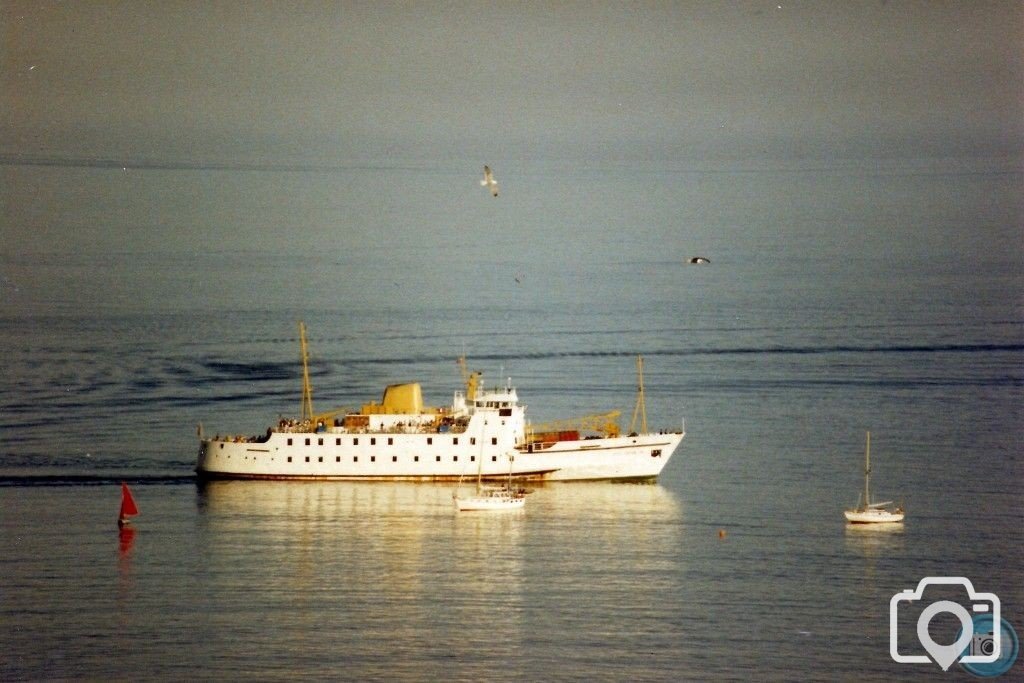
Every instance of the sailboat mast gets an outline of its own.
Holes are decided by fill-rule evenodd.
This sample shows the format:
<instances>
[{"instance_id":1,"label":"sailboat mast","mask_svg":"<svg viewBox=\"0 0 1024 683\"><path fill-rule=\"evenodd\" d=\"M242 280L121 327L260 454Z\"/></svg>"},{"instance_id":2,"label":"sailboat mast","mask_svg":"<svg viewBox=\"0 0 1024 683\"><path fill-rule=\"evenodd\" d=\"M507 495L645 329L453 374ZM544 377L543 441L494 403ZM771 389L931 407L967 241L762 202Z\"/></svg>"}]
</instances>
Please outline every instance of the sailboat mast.
<instances>
[{"instance_id":1,"label":"sailboat mast","mask_svg":"<svg viewBox=\"0 0 1024 683\"><path fill-rule=\"evenodd\" d=\"M864 503L866 507L870 506L869 484L870 480L870 474L871 470L870 465L870 430L867 433L865 460L866 458L865 473L865 499Z\"/></svg>"}]
</instances>

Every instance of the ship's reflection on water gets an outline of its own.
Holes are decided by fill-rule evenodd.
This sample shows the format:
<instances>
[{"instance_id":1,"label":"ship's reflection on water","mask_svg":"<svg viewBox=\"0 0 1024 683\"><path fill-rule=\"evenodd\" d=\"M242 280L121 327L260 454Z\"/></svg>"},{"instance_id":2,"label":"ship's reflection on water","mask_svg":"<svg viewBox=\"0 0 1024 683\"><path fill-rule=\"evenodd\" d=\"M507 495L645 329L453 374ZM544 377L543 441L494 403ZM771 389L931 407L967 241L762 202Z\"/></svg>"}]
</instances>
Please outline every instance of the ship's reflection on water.
<instances>
[{"instance_id":1,"label":"ship's reflection on water","mask_svg":"<svg viewBox=\"0 0 1024 683\"><path fill-rule=\"evenodd\" d=\"M446 484L323 481L272 481L202 481L197 483L197 507L207 525L218 525L227 530L233 522L244 523L246 529L284 527L291 530L324 526L335 528L341 520L357 525L385 521L392 523L405 519L421 529L431 519L472 520L504 520L527 519L532 513L566 519L583 518L594 520L655 516L660 520L676 519L682 514L678 501L672 493L657 484L589 483L532 485L525 510L500 513L455 513L452 500L458 485ZM466 491L472 488L472 483L461 485ZM504 528L508 521L497 522Z\"/></svg>"},{"instance_id":2,"label":"ship's reflection on water","mask_svg":"<svg viewBox=\"0 0 1024 683\"><path fill-rule=\"evenodd\" d=\"M349 674L359 678L379 676L442 679L457 670L462 677L488 677L516 658L544 652L536 638L552 639L560 629L587 618L587 609L578 605L580 591L600 577L627 590L637 564L663 555L666 538L656 538L681 518L679 503L659 485L581 484L538 487L529 495L526 510L495 513L456 513L452 502L453 486L395 483L221 481L199 484L197 494L199 544L206 558L204 585L220 611L275 615L259 627L270 630L261 636L282 644L289 657L322 657L326 648L334 653L327 659L344 659Z\"/></svg>"}]
</instances>

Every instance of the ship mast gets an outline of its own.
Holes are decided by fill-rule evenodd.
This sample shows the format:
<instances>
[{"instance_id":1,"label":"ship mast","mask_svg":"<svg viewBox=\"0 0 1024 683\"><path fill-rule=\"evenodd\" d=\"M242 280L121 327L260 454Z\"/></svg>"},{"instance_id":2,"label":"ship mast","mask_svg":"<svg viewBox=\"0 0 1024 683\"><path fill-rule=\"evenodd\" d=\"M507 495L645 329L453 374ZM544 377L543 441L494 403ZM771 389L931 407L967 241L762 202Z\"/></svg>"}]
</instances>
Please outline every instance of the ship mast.
<instances>
[{"instance_id":1,"label":"ship mast","mask_svg":"<svg viewBox=\"0 0 1024 683\"><path fill-rule=\"evenodd\" d=\"M312 394L312 389L309 376L308 357L308 351L305 327L304 323L300 321L299 324L301 356L303 367L303 389L301 411L301 420L313 421Z\"/></svg>"},{"instance_id":2,"label":"ship mast","mask_svg":"<svg viewBox=\"0 0 1024 683\"><path fill-rule=\"evenodd\" d=\"M647 427L643 377L643 356L637 355L638 389L637 399L631 423L630 433L636 433L636 422L639 413L641 419L641 433L647 433Z\"/></svg>"}]
</instances>

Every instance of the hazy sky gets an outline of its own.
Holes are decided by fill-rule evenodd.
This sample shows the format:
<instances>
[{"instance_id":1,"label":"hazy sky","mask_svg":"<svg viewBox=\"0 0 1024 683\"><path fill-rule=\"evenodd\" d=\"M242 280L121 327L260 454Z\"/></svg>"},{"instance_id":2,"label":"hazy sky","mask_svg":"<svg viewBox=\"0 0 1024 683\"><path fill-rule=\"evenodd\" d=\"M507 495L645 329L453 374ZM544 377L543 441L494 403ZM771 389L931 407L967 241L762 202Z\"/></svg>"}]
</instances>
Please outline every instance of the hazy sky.
<instances>
[{"instance_id":1,"label":"hazy sky","mask_svg":"<svg viewBox=\"0 0 1024 683\"><path fill-rule=\"evenodd\" d=\"M1024 148L1024 2L1012 1L844 2L480 2L71 2L7 0L0 5L0 160L10 165L33 159L192 165L318 164L462 158L651 161L682 167L738 160L834 160L871 158L1020 157Z\"/></svg>"}]
</instances>

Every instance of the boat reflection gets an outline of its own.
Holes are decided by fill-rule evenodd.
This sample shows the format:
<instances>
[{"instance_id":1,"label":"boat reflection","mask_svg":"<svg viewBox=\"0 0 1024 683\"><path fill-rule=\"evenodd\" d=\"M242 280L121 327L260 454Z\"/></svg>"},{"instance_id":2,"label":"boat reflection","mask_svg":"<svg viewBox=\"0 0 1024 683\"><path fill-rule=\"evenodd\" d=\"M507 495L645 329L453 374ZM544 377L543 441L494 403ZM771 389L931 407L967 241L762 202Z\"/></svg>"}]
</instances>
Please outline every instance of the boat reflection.
<instances>
[{"instance_id":1,"label":"boat reflection","mask_svg":"<svg viewBox=\"0 0 1024 683\"><path fill-rule=\"evenodd\" d=\"M525 563L523 515L460 517L454 512L451 487L405 483L369 484L338 482L211 482L198 487L199 539L204 555L204 589L230 602L222 607L229 612L255 601L276 617L266 627L286 640L291 633L324 633L324 625L331 624L330 638L336 648L345 651L354 678L380 678L381 652L390 652L399 644L410 661L444 663L430 653L442 642L449 662L500 656L502 648L515 648L526 639L522 627ZM406 671L404 675L439 680L446 678L443 668L432 670ZM401 663L389 658L387 672L400 674ZM481 650L480 634L487 634L487 649ZM424 642L423 633L432 633L435 642ZM310 643L296 643L300 650Z\"/></svg>"},{"instance_id":2,"label":"boat reflection","mask_svg":"<svg viewBox=\"0 0 1024 683\"><path fill-rule=\"evenodd\" d=\"M452 502L453 486L449 484L432 484L407 482L287 481L237 481L197 481L197 506L208 524L227 525L244 522L249 528L289 526L294 530L302 526L316 526L348 519L358 523L385 518L392 524L408 518L420 526L425 519L463 517L471 527L471 520L497 517L493 515L454 515ZM665 521L679 519L682 509L675 495L658 484L603 483L558 483L535 485L531 488L525 511L503 515L513 520L538 516L595 520L618 520L650 517Z\"/></svg>"},{"instance_id":3,"label":"boat reflection","mask_svg":"<svg viewBox=\"0 0 1024 683\"><path fill-rule=\"evenodd\" d=\"M878 561L886 558L898 556L903 552L905 525L900 522L893 523L857 524L845 524L845 544L847 549L864 557L866 561L864 567L865 578L871 578L875 576Z\"/></svg>"},{"instance_id":4,"label":"boat reflection","mask_svg":"<svg viewBox=\"0 0 1024 683\"><path fill-rule=\"evenodd\" d=\"M119 528L119 557L123 560L128 559L132 550L134 543L136 530L131 526L127 525Z\"/></svg>"},{"instance_id":5,"label":"boat reflection","mask_svg":"<svg viewBox=\"0 0 1024 683\"><path fill-rule=\"evenodd\" d=\"M118 528L118 574L123 587L129 586L132 581L132 552L135 541L136 529L130 525L126 525Z\"/></svg>"},{"instance_id":6,"label":"boat reflection","mask_svg":"<svg viewBox=\"0 0 1024 683\"><path fill-rule=\"evenodd\" d=\"M585 518L589 520L624 520L649 518L664 521L680 520L682 513L681 505L674 494L659 484L643 483L639 484L631 483L594 482L569 484L553 483L536 487L528 498L528 514L548 514L570 518Z\"/></svg>"}]
</instances>

